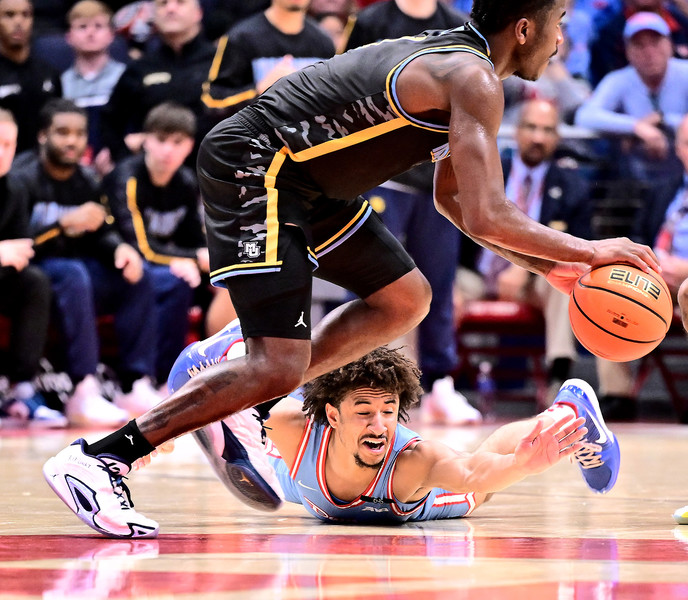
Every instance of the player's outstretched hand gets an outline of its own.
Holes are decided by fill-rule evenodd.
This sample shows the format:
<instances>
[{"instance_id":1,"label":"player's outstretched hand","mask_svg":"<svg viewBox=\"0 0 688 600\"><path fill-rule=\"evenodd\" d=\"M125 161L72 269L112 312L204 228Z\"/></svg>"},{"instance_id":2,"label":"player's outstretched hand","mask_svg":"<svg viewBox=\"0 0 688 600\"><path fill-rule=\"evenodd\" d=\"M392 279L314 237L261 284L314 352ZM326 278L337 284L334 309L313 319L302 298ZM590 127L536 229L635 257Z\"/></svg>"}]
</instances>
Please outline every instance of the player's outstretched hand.
<instances>
[{"instance_id":1,"label":"player's outstretched hand","mask_svg":"<svg viewBox=\"0 0 688 600\"><path fill-rule=\"evenodd\" d=\"M651 269L657 272L661 272L661 267L658 258L650 247L645 245L635 243L627 238L611 238L609 239L592 241L594 251L594 255L590 264L593 267L614 263L625 263L633 265L646 272Z\"/></svg>"},{"instance_id":2,"label":"player's outstretched hand","mask_svg":"<svg viewBox=\"0 0 688 600\"><path fill-rule=\"evenodd\" d=\"M586 420L582 417L576 419L572 416L567 416L560 419L545 429L542 419L538 419L535 423L532 430L519 443L514 452L516 464L529 474L536 474L544 471L554 465L562 458L571 455L582 447L581 441L587 432L587 428L581 426Z\"/></svg>"}]
</instances>

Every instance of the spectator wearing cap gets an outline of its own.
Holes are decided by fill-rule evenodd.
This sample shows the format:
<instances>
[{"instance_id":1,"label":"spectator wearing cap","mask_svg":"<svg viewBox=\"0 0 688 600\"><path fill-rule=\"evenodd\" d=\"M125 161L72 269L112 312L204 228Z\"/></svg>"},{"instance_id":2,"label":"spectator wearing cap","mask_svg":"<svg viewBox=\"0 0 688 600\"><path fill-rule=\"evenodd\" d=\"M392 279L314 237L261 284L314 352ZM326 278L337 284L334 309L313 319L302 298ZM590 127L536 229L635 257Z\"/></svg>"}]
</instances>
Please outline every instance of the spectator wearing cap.
<instances>
[{"instance_id":1,"label":"spectator wearing cap","mask_svg":"<svg viewBox=\"0 0 688 600\"><path fill-rule=\"evenodd\" d=\"M637 12L653 12L662 17L669 27L674 55L678 58L688 58L688 16L675 3L664 0L623 0L610 4L595 15L593 19L593 29L590 44L590 81L593 87L597 86L604 76L614 70L627 66L628 62L625 49L624 30L626 21Z\"/></svg>"},{"instance_id":2,"label":"spectator wearing cap","mask_svg":"<svg viewBox=\"0 0 688 600\"><path fill-rule=\"evenodd\" d=\"M688 109L688 61L672 57L672 46L669 26L657 13L639 12L629 18L624 29L624 36L628 66L608 73L578 110L575 121L577 125L591 129L600 134L614 136L622 140L620 147L619 176L632 178L644 184L664 179L680 172L681 166L672 149L674 132Z\"/></svg>"},{"instance_id":3,"label":"spectator wearing cap","mask_svg":"<svg viewBox=\"0 0 688 600\"><path fill-rule=\"evenodd\" d=\"M688 61L672 57L671 28L661 16L653 12L637 12L626 21L623 36L629 65L611 72L604 77L588 100L582 104L576 115L576 124L593 130L606 137L610 144L610 163L614 166L610 175L626 185L635 187L640 199L643 190L651 189L665 181L673 181L681 176L682 168L673 148L673 138L683 115L688 112ZM634 420L637 411L629 363L621 363L597 360L600 388L600 403L605 417L614 420ZM626 193L634 191L628 187Z\"/></svg>"}]
</instances>

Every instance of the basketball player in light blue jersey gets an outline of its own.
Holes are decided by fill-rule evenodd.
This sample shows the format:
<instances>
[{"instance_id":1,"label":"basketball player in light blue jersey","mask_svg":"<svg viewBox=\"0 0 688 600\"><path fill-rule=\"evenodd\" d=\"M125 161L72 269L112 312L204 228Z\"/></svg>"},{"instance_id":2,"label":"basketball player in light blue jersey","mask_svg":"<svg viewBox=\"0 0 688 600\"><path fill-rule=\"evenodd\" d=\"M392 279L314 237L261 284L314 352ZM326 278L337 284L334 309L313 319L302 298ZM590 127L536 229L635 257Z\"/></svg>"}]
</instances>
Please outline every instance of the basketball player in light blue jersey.
<instances>
[{"instance_id":1,"label":"basketball player in light blue jersey","mask_svg":"<svg viewBox=\"0 0 688 600\"><path fill-rule=\"evenodd\" d=\"M301 391L280 401L271 411L265 427L269 435L267 455L262 458L254 450L249 458L237 451L240 442L248 449L246 423L252 421L252 408L194 433L218 476L229 490L252 507L272 511L277 505L263 494L271 490L275 497L303 505L313 516L332 523L388 523L465 517L497 491L556 464L562 457L575 456L592 491L606 492L615 484L619 464L617 439L605 427L589 385L580 380L570 380L564 384L553 407L534 418L500 427L473 453L458 452L441 443L426 441L400 423L408 418L408 410L422 394L417 367L397 351L382 347L351 363L307 383ZM205 367L244 350L237 320L208 340L191 345L179 358L172 370L168 384L174 390ZM604 453L593 441L606 438Z\"/></svg>"}]
</instances>

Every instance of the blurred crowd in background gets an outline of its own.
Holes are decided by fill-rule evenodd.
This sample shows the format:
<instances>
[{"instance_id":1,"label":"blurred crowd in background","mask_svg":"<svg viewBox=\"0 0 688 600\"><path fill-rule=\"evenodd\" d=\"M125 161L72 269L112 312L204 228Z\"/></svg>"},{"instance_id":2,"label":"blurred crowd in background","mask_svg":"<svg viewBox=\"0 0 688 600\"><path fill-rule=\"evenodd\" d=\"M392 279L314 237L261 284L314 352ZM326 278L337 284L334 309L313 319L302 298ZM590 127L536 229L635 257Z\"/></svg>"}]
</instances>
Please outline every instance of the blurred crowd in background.
<instances>
[{"instance_id":1,"label":"blurred crowd in background","mask_svg":"<svg viewBox=\"0 0 688 600\"><path fill-rule=\"evenodd\" d=\"M250 103L280 77L353 48L384 39L456 27L470 19L471 0L143 0L129 3L119 0L0 0L0 316L0 337L4 354L0 369L0 427L115 427L142 413L167 395L166 374L187 342L213 334L235 316L227 292L210 287L202 211L194 169L197 144L212 127ZM655 248L673 294L688 272L688 0L580 0L569 2L562 26L564 42L538 82L511 78L504 81L503 163L506 194L535 220L581 237L597 238L626 235ZM484 417L458 389L455 327L466 303L484 298L528 302L543 312L546 327L545 353L552 396L568 376L580 353L567 318L567 298L531 274L474 245L433 209L431 165L423 165L369 192L368 200L408 249L434 290L430 313L417 331L417 359L423 373L422 417L430 423L477 424ZM602 410L612 420L634 420L637 416L630 365L597 360ZM326 308L346 300L346 293L322 292Z\"/></svg>"}]
</instances>

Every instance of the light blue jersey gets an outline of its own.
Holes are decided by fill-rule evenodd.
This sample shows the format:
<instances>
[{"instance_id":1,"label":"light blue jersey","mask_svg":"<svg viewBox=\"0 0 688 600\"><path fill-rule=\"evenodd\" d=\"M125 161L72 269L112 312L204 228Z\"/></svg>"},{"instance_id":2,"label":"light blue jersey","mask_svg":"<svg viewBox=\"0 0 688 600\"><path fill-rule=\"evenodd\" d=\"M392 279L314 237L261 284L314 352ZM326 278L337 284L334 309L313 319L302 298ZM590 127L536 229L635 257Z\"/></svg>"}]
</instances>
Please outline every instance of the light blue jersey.
<instances>
[{"instance_id":1,"label":"light blue jersey","mask_svg":"<svg viewBox=\"0 0 688 600\"><path fill-rule=\"evenodd\" d=\"M420 440L418 435L404 426L398 424L392 441L379 471L368 487L360 496L349 502L342 502L331 495L327 487L325 477L325 467L328 444L333 430L329 425L317 425L311 419L306 426L291 472L282 458L272 455L271 459L284 492L286 500L301 504L316 517L329 522L369 523L420 521L467 516L475 507L475 493L452 493L442 489L434 489L424 498L411 504L399 502L393 495L393 478L396 461L400 454Z\"/></svg>"}]
</instances>

